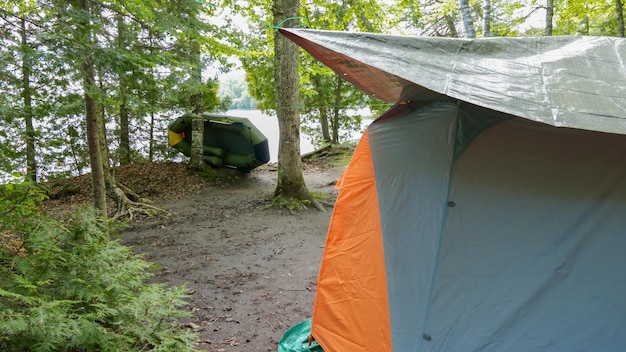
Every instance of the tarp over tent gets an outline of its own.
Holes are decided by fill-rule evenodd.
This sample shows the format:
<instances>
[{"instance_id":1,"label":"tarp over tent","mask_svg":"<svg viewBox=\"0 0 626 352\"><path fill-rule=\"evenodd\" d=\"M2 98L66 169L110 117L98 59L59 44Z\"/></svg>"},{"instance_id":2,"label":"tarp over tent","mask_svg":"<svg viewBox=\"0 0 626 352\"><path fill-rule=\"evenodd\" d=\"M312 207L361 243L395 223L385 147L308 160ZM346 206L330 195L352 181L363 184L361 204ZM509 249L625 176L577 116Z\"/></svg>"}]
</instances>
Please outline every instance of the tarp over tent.
<instances>
[{"instance_id":1,"label":"tarp over tent","mask_svg":"<svg viewBox=\"0 0 626 352\"><path fill-rule=\"evenodd\" d=\"M386 101L399 102L369 126L358 145L339 185L340 191L331 220L319 274L312 321L312 335L326 351L626 351L626 207L626 39L581 37L459 39L421 38L324 31L285 29L281 32L359 88Z\"/></svg>"},{"instance_id":2,"label":"tarp over tent","mask_svg":"<svg viewBox=\"0 0 626 352\"><path fill-rule=\"evenodd\" d=\"M620 38L598 37L546 37L466 39L395 36L366 33L282 29L282 33L363 91L387 102L399 102L404 89L411 88L410 95L414 99L433 99L433 95L442 95L488 108L556 126L580 128L615 133L626 133L626 40Z\"/></svg>"}]
</instances>

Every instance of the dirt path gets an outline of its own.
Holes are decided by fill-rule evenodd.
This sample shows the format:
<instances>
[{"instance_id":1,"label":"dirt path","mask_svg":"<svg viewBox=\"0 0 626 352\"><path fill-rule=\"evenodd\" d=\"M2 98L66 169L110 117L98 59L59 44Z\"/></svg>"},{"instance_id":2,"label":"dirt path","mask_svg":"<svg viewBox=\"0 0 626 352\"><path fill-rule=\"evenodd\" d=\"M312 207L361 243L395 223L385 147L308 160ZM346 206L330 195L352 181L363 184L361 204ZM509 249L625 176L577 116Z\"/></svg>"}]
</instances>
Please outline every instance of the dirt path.
<instances>
[{"instance_id":1,"label":"dirt path","mask_svg":"<svg viewBox=\"0 0 626 352\"><path fill-rule=\"evenodd\" d=\"M275 187L276 173L270 167L249 175L233 174L226 183L193 191L187 198L162 204L173 214L167 218L149 219L135 223L124 231L122 243L133 246L137 253L145 253L146 259L163 267L155 273L154 281L175 285L186 285L190 296L190 308L194 315L191 321L200 338L197 348L210 351L276 351L279 340L287 329L310 316L316 285L316 279L332 208L328 207L325 213L311 208L297 214L266 207ZM304 173L309 190L329 194L326 203L333 204L337 194L333 187L343 168L312 169Z\"/></svg>"}]
</instances>

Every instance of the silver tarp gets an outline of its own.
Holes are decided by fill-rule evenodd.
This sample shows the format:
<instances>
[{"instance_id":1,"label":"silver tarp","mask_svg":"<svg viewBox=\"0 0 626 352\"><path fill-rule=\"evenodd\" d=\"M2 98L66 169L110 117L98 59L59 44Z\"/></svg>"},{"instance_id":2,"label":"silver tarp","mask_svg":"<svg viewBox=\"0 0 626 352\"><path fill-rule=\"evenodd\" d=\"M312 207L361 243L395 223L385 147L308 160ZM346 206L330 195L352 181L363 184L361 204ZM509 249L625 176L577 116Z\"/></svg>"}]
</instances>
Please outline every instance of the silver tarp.
<instances>
[{"instance_id":1,"label":"silver tarp","mask_svg":"<svg viewBox=\"0 0 626 352\"><path fill-rule=\"evenodd\" d=\"M603 37L542 37L462 39L400 36L301 29L281 29L282 33L346 79L367 93L384 101L396 102L406 98L425 100L446 97L559 127L568 127L622 134L626 134L626 39Z\"/></svg>"}]
</instances>

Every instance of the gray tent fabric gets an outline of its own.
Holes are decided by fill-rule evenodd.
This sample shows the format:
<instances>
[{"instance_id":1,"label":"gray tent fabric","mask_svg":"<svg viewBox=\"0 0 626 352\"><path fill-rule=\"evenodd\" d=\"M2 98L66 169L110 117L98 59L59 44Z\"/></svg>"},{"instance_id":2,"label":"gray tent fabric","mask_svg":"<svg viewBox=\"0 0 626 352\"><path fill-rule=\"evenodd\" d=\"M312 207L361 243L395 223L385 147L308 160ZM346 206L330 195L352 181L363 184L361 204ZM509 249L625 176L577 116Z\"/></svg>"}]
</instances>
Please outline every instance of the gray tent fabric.
<instances>
[{"instance_id":1,"label":"gray tent fabric","mask_svg":"<svg viewBox=\"0 0 626 352\"><path fill-rule=\"evenodd\" d=\"M301 29L281 29L282 33L346 79L367 93L384 101L395 102L408 97L403 94L430 100L437 96L445 96L487 108L559 127L569 127L615 133L626 134L626 40L622 38L596 37L542 37L461 39L416 37Z\"/></svg>"},{"instance_id":2,"label":"gray tent fabric","mask_svg":"<svg viewBox=\"0 0 626 352\"><path fill-rule=\"evenodd\" d=\"M380 198L381 219L385 219L383 225L384 247L389 300L398 304L390 304L391 327L395 350L409 351L423 340L421 335L414 332L421 330L426 321L437 260L439 241L445 215L444 201L447 197L458 111L448 105L437 105L430 109L419 109L413 113L372 124L369 129L370 140L376 176L377 193L387 195ZM440 206L422 206L434 202ZM419 263L414 262L414 258L419 258ZM419 198L423 202L414 202ZM399 203L407 206L398 207Z\"/></svg>"},{"instance_id":3,"label":"gray tent fabric","mask_svg":"<svg viewBox=\"0 0 626 352\"><path fill-rule=\"evenodd\" d=\"M368 128L376 179L380 206L389 297L393 351L620 351L626 349L626 258L625 216L626 212L626 137L621 135L559 128L514 117L507 117L483 130L454 162L452 157L459 124L469 113L478 114L476 107L434 101L415 109L404 106L389 119L384 115Z\"/></svg>"},{"instance_id":4,"label":"gray tent fabric","mask_svg":"<svg viewBox=\"0 0 626 352\"><path fill-rule=\"evenodd\" d=\"M430 311L424 331L434 337L426 351L620 351L626 349L626 293L626 232L625 226L626 202L626 140L623 136L568 129L559 129L521 119L508 119L487 129L471 143L455 164L451 176L449 200L456 206L447 208Z\"/></svg>"}]
</instances>

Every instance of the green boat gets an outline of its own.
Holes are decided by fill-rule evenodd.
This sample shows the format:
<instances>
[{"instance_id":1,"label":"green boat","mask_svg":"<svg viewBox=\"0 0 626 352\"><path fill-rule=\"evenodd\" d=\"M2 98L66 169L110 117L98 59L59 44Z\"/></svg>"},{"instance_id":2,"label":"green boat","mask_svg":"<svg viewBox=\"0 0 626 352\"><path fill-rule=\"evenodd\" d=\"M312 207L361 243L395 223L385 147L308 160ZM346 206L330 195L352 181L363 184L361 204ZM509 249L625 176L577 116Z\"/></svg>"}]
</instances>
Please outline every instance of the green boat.
<instances>
[{"instance_id":1,"label":"green boat","mask_svg":"<svg viewBox=\"0 0 626 352\"><path fill-rule=\"evenodd\" d=\"M203 113L204 123L204 138L203 159L209 165L215 167L231 167L247 172L270 161L269 147L267 138L246 118L207 113ZM190 157L191 149L191 140L192 114L185 114L168 125L169 145Z\"/></svg>"}]
</instances>

